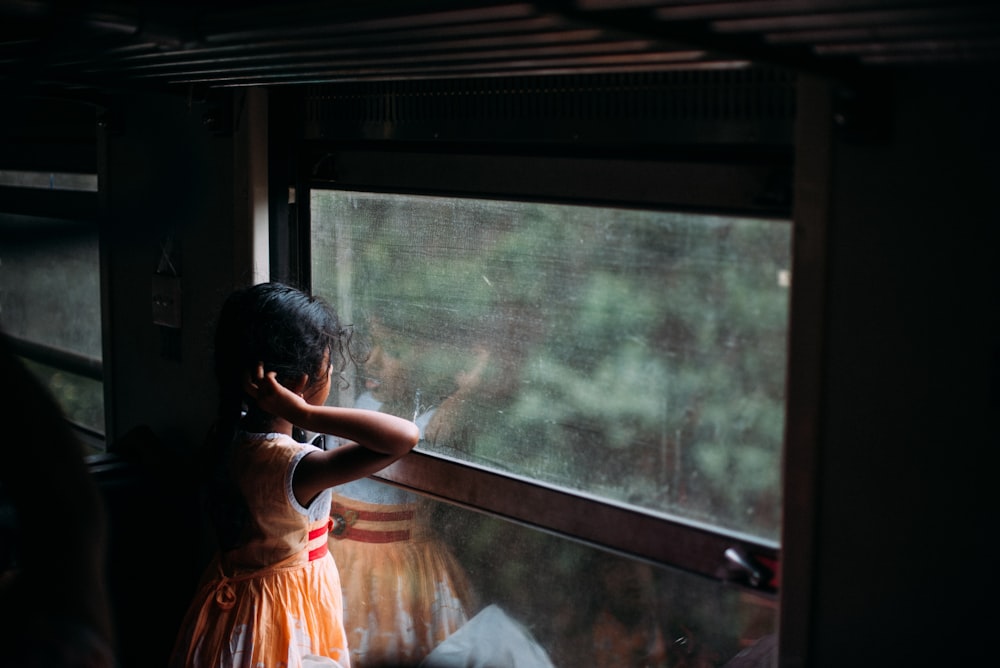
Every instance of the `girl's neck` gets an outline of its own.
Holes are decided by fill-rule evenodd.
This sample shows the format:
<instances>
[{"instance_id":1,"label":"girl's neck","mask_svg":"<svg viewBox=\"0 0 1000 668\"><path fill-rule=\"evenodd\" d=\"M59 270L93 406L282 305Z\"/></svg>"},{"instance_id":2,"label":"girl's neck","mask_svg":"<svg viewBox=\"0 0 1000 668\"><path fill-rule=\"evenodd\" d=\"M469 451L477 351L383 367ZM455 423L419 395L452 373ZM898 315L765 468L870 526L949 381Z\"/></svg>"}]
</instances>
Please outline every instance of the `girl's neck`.
<instances>
[{"instance_id":1,"label":"girl's neck","mask_svg":"<svg viewBox=\"0 0 1000 668\"><path fill-rule=\"evenodd\" d=\"M280 433L292 436L293 425L285 419L257 411L251 410L246 413L242 418L240 422L240 429L245 432L252 433Z\"/></svg>"}]
</instances>

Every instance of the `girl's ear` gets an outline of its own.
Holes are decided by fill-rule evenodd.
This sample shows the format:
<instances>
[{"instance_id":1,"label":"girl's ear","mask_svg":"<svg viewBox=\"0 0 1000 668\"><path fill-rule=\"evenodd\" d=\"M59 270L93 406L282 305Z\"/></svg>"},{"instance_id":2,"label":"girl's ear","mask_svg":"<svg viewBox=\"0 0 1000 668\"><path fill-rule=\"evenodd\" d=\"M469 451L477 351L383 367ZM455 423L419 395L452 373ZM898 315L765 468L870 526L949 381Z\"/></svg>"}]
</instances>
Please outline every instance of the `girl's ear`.
<instances>
[{"instance_id":1,"label":"girl's ear","mask_svg":"<svg viewBox=\"0 0 1000 668\"><path fill-rule=\"evenodd\" d=\"M304 392L308 385L309 378L308 374L304 374L298 381L292 384L289 388L292 392L301 396Z\"/></svg>"}]
</instances>

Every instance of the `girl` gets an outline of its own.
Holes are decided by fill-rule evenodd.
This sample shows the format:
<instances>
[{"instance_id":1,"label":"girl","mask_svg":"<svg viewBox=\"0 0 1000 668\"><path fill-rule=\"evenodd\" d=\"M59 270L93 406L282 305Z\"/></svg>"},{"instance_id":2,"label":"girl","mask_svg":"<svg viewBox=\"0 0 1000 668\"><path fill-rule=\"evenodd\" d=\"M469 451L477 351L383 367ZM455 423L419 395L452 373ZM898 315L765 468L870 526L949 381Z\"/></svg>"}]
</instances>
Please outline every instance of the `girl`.
<instances>
[{"instance_id":1,"label":"girl","mask_svg":"<svg viewBox=\"0 0 1000 668\"><path fill-rule=\"evenodd\" d=\"M209 442L208 506L219 541L219 553L204 576L203 582L183 621L172 657L172 666L188 668L226 666L350 666L342 615L342 596L337 568L326 547L332 487L373 474L410 451L420 438L417 426L408 420L369 410L325 406L335 366L343 370L350 340L329 304L288 286L268 282L238 291L229 297L221 310L215 342L215 369L220 391L219 414ZM292 439L294 428L336 435L350 444L327 452Z\"/></svg>"}]
</instances>

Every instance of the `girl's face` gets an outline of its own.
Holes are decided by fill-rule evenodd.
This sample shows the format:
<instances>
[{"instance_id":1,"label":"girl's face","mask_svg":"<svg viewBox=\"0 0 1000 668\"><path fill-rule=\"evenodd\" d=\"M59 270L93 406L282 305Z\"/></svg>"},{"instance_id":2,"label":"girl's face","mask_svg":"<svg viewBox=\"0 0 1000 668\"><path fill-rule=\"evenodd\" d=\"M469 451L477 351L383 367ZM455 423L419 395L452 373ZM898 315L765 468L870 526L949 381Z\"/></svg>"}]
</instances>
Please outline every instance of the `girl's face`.
<instances>
[{"instance_id":1,"label":"girl's face","mask_svg":"<svg viewBox=\"0 0 1000 668\"><path fill-rule=\"evenodd\" d=\"M383 403L392 404L404 401L409 393L407 371L400 357L391 354L383 345L379 344L372 349L371 354L365 365L365 388L375 399Z\"/></svg>"}]
</instances>

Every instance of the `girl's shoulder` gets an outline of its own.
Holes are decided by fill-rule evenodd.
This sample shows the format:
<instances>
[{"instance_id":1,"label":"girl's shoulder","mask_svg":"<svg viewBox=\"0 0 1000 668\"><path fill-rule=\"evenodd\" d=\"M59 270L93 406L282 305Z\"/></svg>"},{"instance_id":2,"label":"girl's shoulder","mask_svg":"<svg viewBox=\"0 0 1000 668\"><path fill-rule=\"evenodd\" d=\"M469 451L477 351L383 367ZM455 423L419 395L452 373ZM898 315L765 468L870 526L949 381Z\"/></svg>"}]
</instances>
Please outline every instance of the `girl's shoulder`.
<instances>
[{"instance_id":1,"label":"girl's shoulder","mask_svg":"<svg viewBox=\"0 0 1000 668\"><path fill-rule=\"evenodd\" d=\"M287 435L279 433L243 433L239 435L244 444L239 450L245 458L259 464L288 462L294 459L304 450L315 449L315 446L305 443L301 443Z\"/></svg>"},{"instance_id":2,"label":"girl's shoulder","mask_svg":"<svg viewBox=\"0 0 1000 668\"><path fill-rule=\"evenodd\" d=\"M290 436L279 432L258 433L252 432L239 432L237 438L245 444L252 447L295 447L309 445L297 441Z\"/></svg>"}]
</instances>

